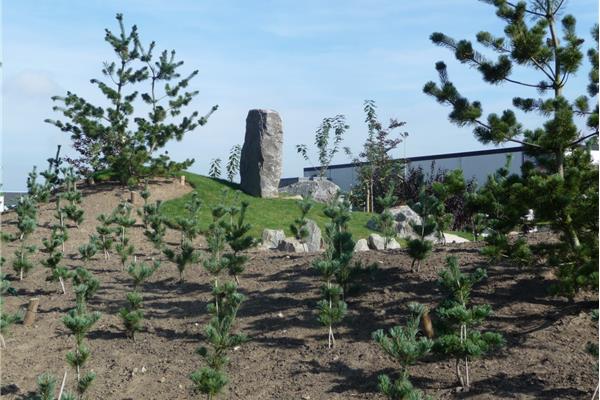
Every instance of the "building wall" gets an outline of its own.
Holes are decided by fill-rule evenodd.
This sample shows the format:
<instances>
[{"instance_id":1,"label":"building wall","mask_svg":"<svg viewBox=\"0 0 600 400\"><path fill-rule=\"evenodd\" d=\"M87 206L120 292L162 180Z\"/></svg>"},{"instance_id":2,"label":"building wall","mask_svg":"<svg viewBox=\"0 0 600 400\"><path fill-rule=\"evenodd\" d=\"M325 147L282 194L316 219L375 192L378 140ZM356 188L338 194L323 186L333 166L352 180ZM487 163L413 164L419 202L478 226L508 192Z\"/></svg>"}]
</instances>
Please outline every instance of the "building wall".
<instances>
[{"instance_id":1,"label":"building wall","mask_svg":"<svg viewBox=\"0 0 600 400\"><path fill-rule=\"evenodd\" d=\"M487 177L506 164L506 157L511 154L512 157L509 169L511 173L519 174L524 160L523 152L519 149L515 149L512 151L508 151L459 153L455 156L446 154L434 156L416 157L408 159L408 168L421 168L426 175L430 174L432 161L436 170L440 169L447 170L462 169L466 180L474 178L478 185L483 185L487 179ZM356 165L350 164L334 165L327 170L327 177L339 186L344 191L349 191L356 182L357 176L357 169ZM318 171L313 168L304 168L304 177L310 177L318 175Z\"/></svg>"}]
</instances>

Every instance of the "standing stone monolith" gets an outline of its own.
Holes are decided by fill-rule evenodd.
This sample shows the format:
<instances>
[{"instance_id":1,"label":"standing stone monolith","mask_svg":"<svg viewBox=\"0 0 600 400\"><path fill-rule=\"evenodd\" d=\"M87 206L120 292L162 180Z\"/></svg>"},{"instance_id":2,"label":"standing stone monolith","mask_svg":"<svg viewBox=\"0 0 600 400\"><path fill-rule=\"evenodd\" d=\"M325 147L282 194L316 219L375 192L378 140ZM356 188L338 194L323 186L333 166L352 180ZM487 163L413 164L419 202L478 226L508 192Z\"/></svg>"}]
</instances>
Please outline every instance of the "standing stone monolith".
<instances>
[{"instance_id":1,"label":"standing stone monolith","mask_svg":"<svg viewBox=\"0 0 600 400\"><path fill-rule=\"evenodd\" d=\"M282 170L282 157L283 137L282 122L278 113L274 110L262 109L254 109L249 111L246 121L246 132L240 160L240 169L241 187L243 191L254 196L266 198L278 196L278 188Z\"/></svg>"}]
</instances>

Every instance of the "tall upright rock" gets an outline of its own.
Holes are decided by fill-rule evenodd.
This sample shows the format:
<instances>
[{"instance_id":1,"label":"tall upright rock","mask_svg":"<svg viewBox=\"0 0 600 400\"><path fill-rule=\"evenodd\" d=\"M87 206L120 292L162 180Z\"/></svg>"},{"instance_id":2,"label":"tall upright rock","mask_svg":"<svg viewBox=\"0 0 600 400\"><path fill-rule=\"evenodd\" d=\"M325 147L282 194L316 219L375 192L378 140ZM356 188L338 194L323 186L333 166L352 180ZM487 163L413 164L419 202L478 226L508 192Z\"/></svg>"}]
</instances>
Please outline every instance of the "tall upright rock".
<instances>
[{"instance_id":1,"label":"tall upright rock","mask_svg":"<svg viewBox=\"0 0 600 400\"><path fill-rule=\"evenodd\" d=\"M262 109L254 109L249 111L246 121L246 132L240 160L240 166L241 188L247 193L259 197L277 197L279 183L282 171L282 157L283 137L282 122L278 113L274 110Z\"/></svg>"}]
</instances>

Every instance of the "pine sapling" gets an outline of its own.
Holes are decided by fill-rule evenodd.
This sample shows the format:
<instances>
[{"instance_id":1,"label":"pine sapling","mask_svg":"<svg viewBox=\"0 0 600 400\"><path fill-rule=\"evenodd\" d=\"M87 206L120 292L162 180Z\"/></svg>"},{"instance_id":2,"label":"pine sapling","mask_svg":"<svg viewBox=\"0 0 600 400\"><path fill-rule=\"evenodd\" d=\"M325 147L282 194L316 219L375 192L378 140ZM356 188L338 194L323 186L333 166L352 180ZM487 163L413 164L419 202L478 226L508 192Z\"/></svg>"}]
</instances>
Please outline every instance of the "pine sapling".
<instances>
[{"instance_id":1,"label":"pine sapling","mask_svg":"<svg viewBox=\"0 0 600 400\"><path fill-rule=\"evenodd\" d=\"M59 249L68 238L67 229L58 225L52 227L50 238L44 238L42 242L44 247L42 251L47 254L47 258L41 261L43 266L49 269L49 276L45 279L52 282L59 282L63 294L66 294L64 283L64 281L71 277L71 272L64 266L59 265L64 257L64 252Z\"/></svg>"},{"instance_id":2,"label":"pine sapling","mask_svg":"<svg viewBox=\"0 0 600 400\"><path fill-rule=\"evenodd\" d=\"M191 242L186 239L180 246L177 252L169 248L165 248L163 252L169 261L175 263L179 273L179 282L182 283L184 282L184 273L187 267L194 264L198 262L200 258L198 252L194 248Z\"/></svg>"},{"instance_id":3,"label":"pine sapling","mask_svg":"<svg viewBox=\"0 0 600 400\"><path fill-rule=\"evenodd\" d=\"M212 179L217 179L221 177L221 159L219 158L215 158L217 159L213 159L210 161L209 172L209 177L214 178Z\"/></svg>"},{"instance_id":4,"label":"pine sapling","mask_svg":"<svg viewBox=\"0 0 600 400\"><path fill-rule=\"evenodd\" d=\"M413 260L411 266L411 271L415 271L415 263L416 265L416 271L419 273L421 262L427 258L430 253L433 246L433 242L425 238L435 232L437 226L434 218L432 215L433 209L437 203L437 199L422 190L419 196L419 202L412 205L412 209L420 216L421 220L420 224L413 221L410 222L412 229L417 233L418 237L408 241L408 252Z\"/></svg>"},{"instance_id":5,"label":"pine sapling","mask_svg":"<svg viewBox=\"0 0 600 400\"><path fill-rule=\"evenodd\" d=\"M5 294L14 293L14 289L11 288L10 281L6 280L4 274L0 273L0 345L2 348L6 348L4 337L8 332L10 327L14 324L21 321L23 316L21 311L13 314L5 312L3 308L3 298L7 295ZM4 259L0 256L0 271L4 263Z\"/></svg>"},{"instance_id":6,"label":"pine sapling","mask_svg":"<svg viewBox=\"0 0 600 400\"><path fill-rule=\"evenodd\" d=\"M228 211L230 217L229 221L224 223L225 235L225 239L227 243L232 251L223 254L229 274L234 277L237 284L239 284L238 276L245 270L244 265L248 260L248 256L241 253L256 245L257 241L253 237L247 234L253 226L245 222L246 212L250 203L242 201L240 206L230 207Z\"/></svg>"},{"instance_id":7,"label":"pine sapling","mask_svg":"<svg viewBox=\"0 0 600 400\"><path fill-rule=\"evenodd\" d=\"M202 202L197 192L193 192L189 201L185 203L185 208L188 213L185 217L177 218L176 222L178 229L181 233L181 244L185 241L193 241L197 237L200 232L200 229L198 223L199 214L202 204Z\"/></svg>"},{"instance_id":8,"label":"pine sapling","mask_svg":"<svg viewBox=\"0 0 600 400\"><path fill-rule=\"evenodd\" d=\"M112 249L114 241L114 235L116 231L115 227L112 226L115 222L113 218L105 214L101 214L97 217L97 221L101 224L96 227L96 231L98 235L97 245L104 255L105 260L108 260L110 257L110 252Z\"/></svg>"},{"instance_id":9,"label":"pine sapling","mask_svg":"<svg viewBox=\"0 0 600 400\"><path fill-rule=\"evenodd\" d=\"M313 201L311 200L309 196L303 196L303 199L298 201L297 204L300 210L300 216L294 220L294 222L290 225L290 229L295 238L302 244L304 249L306 250L306 246L305 241L310 233L307 227L308 219L307 221L306 217L314 205Z\"/></svg>"},{"instance_id":10,"label":"pine sapling","mask_svg":"<svg viewBox=\"0 0 600 400\"><path fill-rule=\"evenodd\" d=\"M376 218L377 227L384 237L384 249L387 249L392 240L394 240L397 234L396 229L396 222L394 216L390 211L390 208L396 204L398 200L397 196L394 196L394 187L392 184L385 196L376 199L379 206L382 210L380 214Z\"/></svg>"},{"instance_id":11,"label":"pine sapling","mask_svg":"<svg viewBox=\"0 0 600 400\"><path fill-rule=\"evenodd\" d=\"M116 230L118 235L115 249L120 258L123 269L134 252L134 248L132 244L130 244L130 240L127 234L129 228L135 225L135 218L131 218L132 206L125 202L121 202L113 212L112 219L117 226Z\"/></svg>"},{"instance_id":12,"label":"pine sapling","mask_svg":"<svg viewBox=\"0 0 600 400\"><path fill-rule=\"evenodd\" d=\"M162 216L160 208L161 202L157 200L155 204L150 204L147 206L148 214L148 220L146 229L144 230L144 234L146 237L153 245L158 252L162 254L164 247L164 239L166 232L165 218Z\"/></svg>"},{"instance_id":13,"label":"pine sapling","mask_svg":"<svg viewBox=\"0 0 600 400\"><path fill-rule=\"evenodd\" d=\"M66 218L74 223L77 229L84 219L84 211L79 206L82 201L82 193L77 188L77 181L78 177L71 166L71 168L63 168L65 191L60 195L69 203L60 210Z\"/></svg>"},{"instance_id":14,"label":"pine sapling","mask_svg":"<svg viewBox=\"0 0 600 400\"><path fill-rule=\"evenodd\" d=\"M240 165L242 147L238 144L233 146L230 151L226 167L227 175L227 179L232 182L239 171Z\"/></svg>"},{"instance_id":15,"label":"pine sapling","mask_svg":"<svg viewBox=\"0 0 600 400\"><path fill-rule=\"evenodd\" d=\"M405 327L397 326L389 329L389 336L382 329L378 330L373 333L373 339L385 352L389 356L399 364L401 369L400 376L397 380L393 381L386 375L379 375L379 389L389 400L396 400L409 399L414 400L429 399L430 397L423 395L421 391L414 389L409 379L409 367L428 354L431 350L433 346L433 341L423 336L419 336L419 331L420 322L426 310L423 305L416 303L410 303L408 306L411 314L407 322Z\"/></svg>"},{"instance_id":16,"label":"pine sapling","mask_svg":"<svg viewBox=\"0 0 600 400\"><path fill-rule=\"evenodd\" d=\"M149 204L148 200L150 199L151 194L149 190L147 182L146 182L143 189L140 193L140 197L143 199L143 203L142 207L137 209L137 213L142 219L143 225L146 229L148 225L148 221L149 213L150 209L148 208Z\"/></svg>"},{"instance_id":17,"label":"pine sapling","mask_svg":"<svg viewBox=\"0 0 600 400\"><path fill-rule=\"evenodd\" d=\"M456 363L456 374L462 390L468 391L471 385L469 363L473 359L484 355L504 345L504 340L501 334L494 332L482 332L476 328L492 313L490 305L471 305L471 294L474 285L486 277L486 271L480 268L470 274L462 273L459 268L457 259L453 257L447 257L447 267L439 273L439 285L447 297L437 308L437 313L440 324L440 336L435 340L434 349L437 353L454 358Z\"/></svg>"},{"instance_id":18,"label":"pine sapling","mask_svg":"<svg viewBox=\"0 0 600 400\"><path fill-rule=\"evenodd\" d=\"M15 252L15 258L13 262L13 268L19 275L21 281L24 275L34 268L34 265L28 257L36 251L36 246L32 245L27 245L27 240L33 233L37 227L37 203L31 196L25 196L20 198L15 210L17 214L17 227L18 231L17 235L9 237L10 240L19 240L21 246Z\"/></svg>"},{"instance_id":19,"label":"pine sapling","mask_svg":"<svg viewBox=\"0 0 600 400\"><path fill-rule=\"evenodd\" d=\"M135 333L142 330L144 314L142 308L143 296L142 298L141 288L144 282L151 277L156 270L160 267L160 262L155 261L151 267L144 262L139 263L135 262L128 267L128 272L133 281L133 291L127 294L127 306L120 309L119 314L123 321L127 335L131 339L135 340Z\"/></svg>"}]
</instances>

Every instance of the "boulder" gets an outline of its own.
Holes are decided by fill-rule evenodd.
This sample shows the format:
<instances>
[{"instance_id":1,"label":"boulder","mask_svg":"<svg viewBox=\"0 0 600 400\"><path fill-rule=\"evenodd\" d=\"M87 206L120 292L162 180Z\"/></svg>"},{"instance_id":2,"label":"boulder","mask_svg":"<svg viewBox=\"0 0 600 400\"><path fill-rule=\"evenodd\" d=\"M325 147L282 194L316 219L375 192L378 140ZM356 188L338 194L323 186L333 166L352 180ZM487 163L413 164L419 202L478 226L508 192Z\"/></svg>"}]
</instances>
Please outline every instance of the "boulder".
<instances>
[{"instance_id":1,"label":"boulder","mask_svg":"<svg viewBox=\"0 0 600 400\"><path fill-rule=\"evenodd\" d=\"M264 109L254 109L249 111L247 116L245 137L240 160L240 174L242 190L251 195L259 197L277 197L279 182L282 171L282 157L283 137L282 122L280 116L276 111Z\"/></svg>"},{"instance_id":2,"label":"boulder","mask_svg":"<svg viewBox=\"0 0 600 400\"><path fill-rule=\"evenodd\" d=\"M306 246L296 239L291 237L289 237L282 240L279 244L277 250L281 251L293 253L299 253L306 252Z\"/></svg>"},{"instance_id":3,"label":"boulder","mask_svg":"<svg viewBox=\"0 0 600 400\"><path fill-rule=\"evenodd\" d=\"M418 237L418 236L414 231L411 225L411 221L416 224L421 224L422 220L420 216L407 205L404 205L396 207L390 208L390 211L394 217L397 223L396 228L399 237L404 238L408 238L412 239Z\"/></svg>"},{"instance_id":4,"label":"boulder","mask_svg":"<svg viewBox=\"0 0 600 400\"><path fill-rule=\"evenodd\" d=\"M369 236L368 241L368 245L370 249L377 250L386 250L385 242L385 238L378 234L374 233ZM387 246L387 249L399 249L400 247L399 243L395 239L391 239Z\"/></svg>"},{"instance_id":5,"label":"boulder","mask_svg":"<svg viewBox=\"0 0 600 400\"><path fill-rule=\"evenodd\" d=\"M307 251L310 252L316 252L320 250L321 246L322 236L321 231L317 224L312 220L308 219L307 222L306 227L309 233L308 237L304 240L306 245Z\"/></svg>"},{"instance_id":6,"label":"boulder","mask_svg":"<svg viewBox=\"0 0 600 400\"><path fill-rule=\"evenodd\" d=\"M448 243L466 243L471 241L457 235L452 234L448 233L444 233L445 242Z\"/></svg>"},{"instance_id":7,"label":"boulder","mask_svg":"<svg viewBox=\"0 0 600 400\"><path fill-rule=\"evenodd\" d=\"M269 249L274 249L278 248L280 242L285 239L285 234L283 230L264 229L262 235L262 246Z\"/></svg>"},{"instance_id":8,"label":"boulder","mask_svg":"<svg viewBox=\"0 0 600 400\"><path fill-rule=\"evenodd\" d=\"M369 246L367 240L365 239L359 239L356 243L354 248L354 252L362 252L367 251L369 250Z\"/></svg>"},{"instance_id":9,"label":"boulder","mask_svg":"<svg viewBox=\"0 0 600 400\"><path fill-rule=\"evenodd\" d=\"M292 184L282 187L278 190L281 194L290 195L297 195L309 197L318 202L326 203L335 198L340 190L340 187L333 182L323 178L318 178L316 177L310 180L301 180Z\"/></svg>"}]
</instances>

